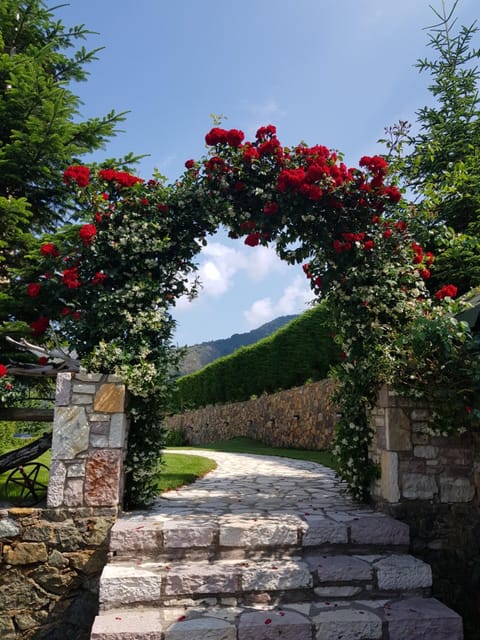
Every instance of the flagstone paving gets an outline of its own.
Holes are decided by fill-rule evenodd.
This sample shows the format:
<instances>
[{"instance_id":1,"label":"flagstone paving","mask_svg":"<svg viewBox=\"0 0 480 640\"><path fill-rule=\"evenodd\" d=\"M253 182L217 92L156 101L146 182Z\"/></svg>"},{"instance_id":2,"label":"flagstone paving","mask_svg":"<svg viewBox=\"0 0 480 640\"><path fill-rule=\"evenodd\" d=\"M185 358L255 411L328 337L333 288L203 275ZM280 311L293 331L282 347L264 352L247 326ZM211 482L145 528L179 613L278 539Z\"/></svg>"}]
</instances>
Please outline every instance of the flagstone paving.
<instances>
[{"instance_id":1,"label":"flagstone paving","mask_svg":"<svg viewBox=\"0 0 480 640\"><path fill-rule=\"evenodd\" d=\"M391 640L462 640L461 617L430 596L431 567L408 554L409 526L353 502L332 470L312 462L275 457L192 450L192 454L206 456L217 461L217 468L191 485L161 495L148 510L124 515L113 527L110 546L112 558L102 574L100 589L100 612L92 631L92 640Z\"/></svg>"}]
</instances>

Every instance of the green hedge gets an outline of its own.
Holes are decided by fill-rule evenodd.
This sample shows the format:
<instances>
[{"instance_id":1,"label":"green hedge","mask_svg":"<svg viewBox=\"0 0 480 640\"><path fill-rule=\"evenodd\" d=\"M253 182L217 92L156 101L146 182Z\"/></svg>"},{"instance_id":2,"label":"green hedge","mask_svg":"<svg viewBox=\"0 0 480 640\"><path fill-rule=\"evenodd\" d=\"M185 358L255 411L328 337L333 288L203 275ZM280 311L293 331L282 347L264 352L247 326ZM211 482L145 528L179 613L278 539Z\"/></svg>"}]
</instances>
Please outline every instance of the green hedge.
<instances>
[{"instance_id":1,"label":"green hedge","mask_svg":"<svg viewBox=\"0 0 480 640\"><path fill-rule=\"evenodd\" d=\"M326 304L322 303L306 312L268 337L250 346L240 348L231 355L220 358L196 372L179 378L177 394L174 403L173 411L178 412L211 404L232 402L246 400L254 396L302 385L309 380L316 381L326 377L331 366L339 361L339 349L332 339L329 313Z\"/></svg>"}]
</instances>

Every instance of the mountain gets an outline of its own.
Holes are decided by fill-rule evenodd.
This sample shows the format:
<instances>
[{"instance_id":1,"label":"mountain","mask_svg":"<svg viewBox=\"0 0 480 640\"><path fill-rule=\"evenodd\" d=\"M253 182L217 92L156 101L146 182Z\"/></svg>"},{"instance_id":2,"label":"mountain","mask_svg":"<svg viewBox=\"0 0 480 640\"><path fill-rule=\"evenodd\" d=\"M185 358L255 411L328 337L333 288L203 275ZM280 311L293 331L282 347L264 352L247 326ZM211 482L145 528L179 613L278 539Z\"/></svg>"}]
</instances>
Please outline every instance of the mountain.
<instances>
[{"instance_id":1,"label":"mountain","mask_svg":"<svg viewBox=\"0 0 480 640\"><path fill-rule=\"evenodd\" d=\"M234 334L228 338L205 342L187 347L187 352L180 366L180 375L183 376L193 372L203 367L213 361L223 356L229 355L241 347L253 344L270 335L283 326L297 317L297 315L289 315L279 317L249 332L238 334Z\"/></svg>"}]
</instances>

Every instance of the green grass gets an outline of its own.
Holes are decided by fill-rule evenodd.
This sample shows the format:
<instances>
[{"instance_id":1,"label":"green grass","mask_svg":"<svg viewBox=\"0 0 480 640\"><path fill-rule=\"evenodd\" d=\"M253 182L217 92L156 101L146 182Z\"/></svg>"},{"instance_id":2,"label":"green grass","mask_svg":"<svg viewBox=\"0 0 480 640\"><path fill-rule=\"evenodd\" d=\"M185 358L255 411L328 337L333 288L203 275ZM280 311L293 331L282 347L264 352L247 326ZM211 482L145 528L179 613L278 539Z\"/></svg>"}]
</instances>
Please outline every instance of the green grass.
<instances>
[{"instance_id":1,"label":"green grass","mask_svg":"<svg viewBox=\"0 0 480 640\"><path fill-rule=\"evenodd\" d=\"M162 457L164 464L158 479L158 485L159 494L193 482L218 466L216 462L208 458L202 456L188 455L166 452Z\"/></svg>"},{"instance_id":2,"label":"green grass","mask_svg":"<svg viewBox=\"0 0 480 640\"><path fill-rule=\"evenodd\" d=\"M13 470L10 470L0 475L0 500L10 502L14 505L21 490L20 485L14 484L12 490L9 490L9 496L6 495L5 486L8 478ZM48 467L50 466L51 452L47 451L30 463L24 465L27 476L33 468L28 466L29 464L39 463ZM45 468L41 467L36 475L36 482L42 485L48 485L49 479L49 470ZM21 483L21 476L19 476L17 471L16 477Z\"/></svg>"},{"instance_id":3,"label":"green grass","mask_svg":"<svg viewBox=\"0 0 480 640\"><path fill-rule=\"evenodd\" d=\"M214 442L208 445L183 447L187 449L197 449L235 453L245 453L284 457L315 462L336 470L339 470L332 453L327 450L309 450L286 448L279 448L271 447L250 438L244 437L239 437L230 440ZM181 451L182 447L169 447L166 451Z\"/></svg>"}]
</instances>

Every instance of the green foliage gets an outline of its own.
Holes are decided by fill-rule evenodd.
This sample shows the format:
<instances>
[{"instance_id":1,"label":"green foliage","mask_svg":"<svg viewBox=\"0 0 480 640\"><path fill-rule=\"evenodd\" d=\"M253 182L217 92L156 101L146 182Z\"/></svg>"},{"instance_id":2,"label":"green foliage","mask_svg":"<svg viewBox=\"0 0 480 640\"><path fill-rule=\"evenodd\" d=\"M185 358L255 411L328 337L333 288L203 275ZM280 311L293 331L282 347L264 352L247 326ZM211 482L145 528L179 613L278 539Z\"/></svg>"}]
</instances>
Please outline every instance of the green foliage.
<instances>
[{"instance_id":1,"label":"green foliage","mask_svg":"<svg viewBox=\"0 0 480 640\"><path fill-rule=\"evenodd\" d=\"M178 409L191 408L212 404L247 400L253 395L259 395L304 384L308 380L318 380L327 376L330 367L339 361L339 349L332 339L331 317L326 304L321 303L278 330L273 335L261 340L254 345L241 348L231 355L219 359L194 373L179 379L175 402Z\"/></svg>"},{"instance_id":2,"label":"green foliage","mask_svg":"<svg viewBox=\"0 0 480 640\"><path fill-rule=\"evenodd\" d=\"M16 432L16 427L15 423L10 422L0 421L0 453L8 451L15 447L15 442L14 435Z\"/></svg>"},{"instance_id":3,"label":"green foliage","mask_svg":"<svg viewBox=\"0 0 480 640\"><path fill-rule=\"evenodd\" d=\"M434 99L433 105L423 107L416 112L417 126L414 134L406 121L387 129L388 137L385 141L388 148L392 171L396 172L399 181L413 193L416 204L415 234L418 239L437 254L436 268L432 272L429 288L433 292L447 282L455 282L461 294L480 284L480 140L480 99L479 94L480 70L477 63L480 57L480 48L474 46L474 39L478 33L477 25L457 27L455 18L456 0L448 12L443 0L441 12L433 9L438 22L428 28L429 44L434 53L434 57L420 60L416 64L420 72L430 74L429 89Z\"/></svg>"}]
</instances>

